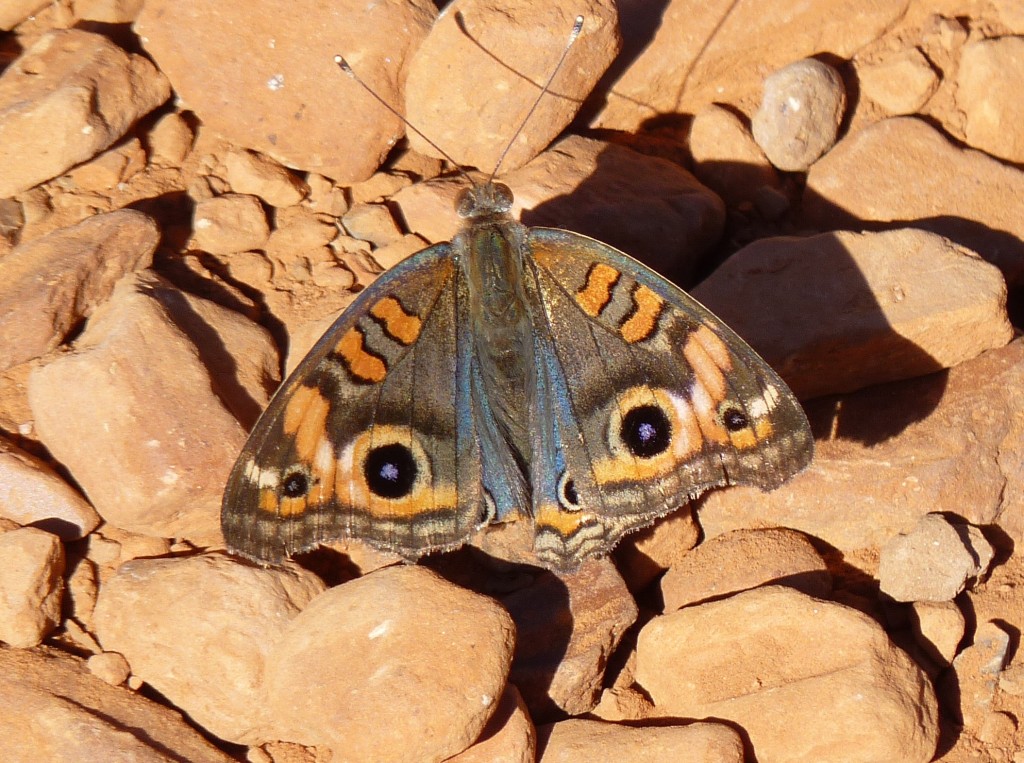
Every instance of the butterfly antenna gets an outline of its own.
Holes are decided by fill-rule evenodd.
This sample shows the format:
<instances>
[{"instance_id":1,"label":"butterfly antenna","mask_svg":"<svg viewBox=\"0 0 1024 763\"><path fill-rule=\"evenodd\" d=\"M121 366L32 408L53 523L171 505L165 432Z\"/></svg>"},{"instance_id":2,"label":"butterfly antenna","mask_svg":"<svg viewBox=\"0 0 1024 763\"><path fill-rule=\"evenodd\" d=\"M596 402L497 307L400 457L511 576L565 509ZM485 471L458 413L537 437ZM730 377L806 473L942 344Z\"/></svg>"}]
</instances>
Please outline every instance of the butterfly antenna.
<instances>
[{"instance_id":1,"label":"butterfly antenna","mask_svg":"<svg viewBox=\"0 0 1024 763\"><path fill-rule=\"evenodd\" d=\"M355 81L386 109L394 115L410 130L421 138L457 169L460 174L468 180L471 184L476 185L474 181L458 162L408 120L405 116L378 94L357 75L346 60L340 55L335 55L334 60L341 70Z\"/></svg>"},{"instance_id":2,"label":"butterfly antenna","mask_svg":"<svg viewBox=\"0 0 1024 763\"><path fill-rule=\"evenodd\" d=\"M556 76L565 62L570 49L575 42L581 32L584 21L583 15L578 15L560 57L529 111L522 120L501 154L488 180L493 181L510 150L538 107L541 101L548 92Z\"/></svg>"}]
</instances>

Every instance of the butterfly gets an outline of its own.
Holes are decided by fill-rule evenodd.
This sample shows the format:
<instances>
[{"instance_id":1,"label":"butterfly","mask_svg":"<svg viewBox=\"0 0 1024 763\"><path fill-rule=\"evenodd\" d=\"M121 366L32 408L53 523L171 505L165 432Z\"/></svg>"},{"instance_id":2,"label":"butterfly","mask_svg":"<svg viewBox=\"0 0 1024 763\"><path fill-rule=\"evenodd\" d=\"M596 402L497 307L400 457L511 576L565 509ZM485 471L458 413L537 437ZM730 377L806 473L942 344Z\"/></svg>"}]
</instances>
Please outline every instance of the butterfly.
<instances>
[{"instance_id":1,"label":"butterfly","mask_svg":"<svg viewBox=\"0 0 1024 763\"><path fill-rule=\"evenodd\" d=\"M744 341L689 295L628 255L591 238L562 229L525 226L511 217L512 191L492 179L472 184L461 193L456 208L465 225L450 241L425 248L383 274L351 303L280 387L254 427L227 479L220 522L229 551L269 564L330 541L354 538L412 560L430 552L458 548L487 525L514 520L531 522L536 560L553 570L574 570L587 558L607 554L626 533L644 527L712 487L743 484L771 490L805 467L813 456L813 438L803 409L783 381ZM568 45L579 35L584 19L578 16ZM547 92L569 45L537 100ZM343 70L359 81L341 57L336 58Z\"/></svg>"}]
</instances>

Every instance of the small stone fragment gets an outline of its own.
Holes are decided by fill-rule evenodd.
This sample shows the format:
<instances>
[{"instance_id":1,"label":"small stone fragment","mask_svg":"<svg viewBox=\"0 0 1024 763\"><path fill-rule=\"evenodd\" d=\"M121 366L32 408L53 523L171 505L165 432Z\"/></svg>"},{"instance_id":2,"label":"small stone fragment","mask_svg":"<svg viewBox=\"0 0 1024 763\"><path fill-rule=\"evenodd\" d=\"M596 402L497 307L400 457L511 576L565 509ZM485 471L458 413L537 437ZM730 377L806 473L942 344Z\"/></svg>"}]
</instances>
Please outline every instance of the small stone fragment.
<instances>
[{"instance_id":1,"label":"small stone fragment","mask_svg":"<svg viewBox=\"0 0 1024 763\"><path fill-rule=\"evenodd\" d=\"M179 112L172 112L160 118L153 126L147 136L151 164L166 167L179 167L191 149L194 140L194 136L191 128Z\"/></svg>"},{"instance_id":2,"label":"small stone fragment","mask_svg":"<svg viewBox=\"0 0 1024 763\"><path fill-rule=\"evenodd\" d=\"M390 211L386 206L379 204L354 204L342 218L342 223L346 231L355 238L372 243L376 247L385 246L401 239L402 235Z\"/></svg>"},{"instance_id":3,"label":"small stone fragment","mask_svg":"<svg viewBox=\"0 0 1024 763\"><path fill-rule=\"evenodd\" d=\"M263 207L254 195L226 194L199 202L196 206L193 221L194 236L198 247L213 254L224 254L262 248L269 236L269 227Z\"/></svg>"},{"instance_id":4,"label":"small stone fragment","mask_svg":"<svg viewBox=\"0 0 1024 763\"><path fill-rule=\"evenodd\" d=\"M761 106L752 119L753 137L775 167L786 171L805 171L834 144L842 120L846 102L845 89L839 73L833 68L815 59L804 59L778 70L766 78Z\"/></svg>"},{"instance_id":5,"label":"small stone fragment","mask_svg":"<svg viewBox=\"0 0 1024 763\"><path fill-rule=\"evenodd\" d=\"M699 545L669 570L662 579L661 588L666 612L767 584L786 585L812 596L825 597L831 593L832 580L824 561L804 534L786 527L758 530L738 530L709 539Z\"/></svg>"},{"instance_id":6,"label":"small stone fragment","mask_svg":"<svg viewBox=\"0 0 1024 763\"><path fill-rule=\"evenodd\" d=\"M857 71L860 85L863 94L878 104L892 115L906 115L918 112L931 97L939 86L939 78L924 55L918 49L908 49L881 61L860 67Z\"/></svg>"},{"instance_id":7,"label":"small stone fragment","mask_svg":"<svg viewBox=\"0 0 1024 763\"><path fill-rule=\"evenodd\" d=\"M65 563L64 550L59 538L45 531L33 528L20 528L0 534L0 641L16 648L28 648L36 646L60 623Z\"/></svg>"},{"instance_id":8,"label":"small stone fragment","mask_svg":"<svg viewBox=\"0 0 1024 763\"><path fill-rule=\"evenodd\" d=\"M245 150L234 150L229 153L225 161L228 182L235 193L257 196L273 207L283 208L293 206L303 200L309 191L308 186L277 161L256 152Z\"/></svg>"},{"instance_id":9,"label":"small stone fragment","mask_svg":"<svg viewBox=\"0 0 1024 763\"><path fill-rule=\"evenodd\" d=\"M965 588L967 581L978 576L981 571L977 555L964 542L962 532L941 514L927 514L909 533L894 537L882 548L878 574L881 591L897 601L950 601Z\"/></svg>"},{"instance_id":10,"label":"small stone fragment","mask_svg":"<svg viewBox=\"0 0 1024 763\"><path fill-rule=\"evenodd\" d=\"M526 707L519 693L512 684L508 684L496 709L481 733L478 741L461 753L447 759L444 763L536 763L536 732L528 714Z\"/></svg>"},{"instance_id":11,"label":"small stone fragment","mask_svg":"<svg viewBox=\"0 0 1024 763\"><path fill-rule=\"evenodd\" d=\"M128 54L104 36L75 29L51 31L41 37L0 75L0 168L0 198L9 197L59 175L74 166L95 156L125 135L131 124L168 99L170 86L166 78L144 56Z\"/></svg>"},{"instance_id":12,"label":"small stone fragment","mask_svg":"<svg viewBox=\"0 0 1024 763\"><path fill-rule=\"evenodd\" d=\"M616 564L630 591L636 594L664 572L680 562L699 541L701 532L691 507L687 506L656 521L652 526L626 536L613 552Z\"/></svg>"},{"instance_id":13,"label":"small stone fragment","mask_svg":"<svg viewBox=\"0 0 1024 763\"><path fill-rule=\"evenodd\" d=\"M979 727L982 719L991 711L1000 676L1008 660L1011 642L1010 636L1005 629L995 622L980 623L974 635L973 644L961 651L953 661L953 670L945 676L941 688L945 704L958 710L965 726Z\"/></svg>"},{"instance_id":14,"label":"small stone fragment","mask_svg":"<svg viewBox=\"0 0 1024 763\"><path fill-rule=\"evenodd\" d=\"M114 652L103 652L89 657L87 663L90 672L109 684L115 686L122 684L127 680L130 674L130 666L121 654Z\"/></svg>"},{"instance_id":15,"label":"small stone fragment","mask_svg":"<svg viewBox=\"0 0 1024 763\"><path fill-rule=\"evenodd\" d=\"M916 619L914 626L914 635L919 645L938 666L945 667L951 663L964 636L966 623L963 614L953 601L934 602L930 601L914 601L911 606Z\"/></svg>"},{"instance_id":16,"label":"small stone fragment","mask_svg":"<svg viewBox=\"0 0 1024 763\"><path fill-rule=\"evenodd\" d=\"M1024 37L1009 36L996 39L982 40L966 45L962 52L958 73L956 98L957 104L963 111L966 119L965 130L968 144L992 155L1018 163L1024 162L1024 105L1019 96L1019 86L1024 77Z\"/></svg>"}]
</instances>

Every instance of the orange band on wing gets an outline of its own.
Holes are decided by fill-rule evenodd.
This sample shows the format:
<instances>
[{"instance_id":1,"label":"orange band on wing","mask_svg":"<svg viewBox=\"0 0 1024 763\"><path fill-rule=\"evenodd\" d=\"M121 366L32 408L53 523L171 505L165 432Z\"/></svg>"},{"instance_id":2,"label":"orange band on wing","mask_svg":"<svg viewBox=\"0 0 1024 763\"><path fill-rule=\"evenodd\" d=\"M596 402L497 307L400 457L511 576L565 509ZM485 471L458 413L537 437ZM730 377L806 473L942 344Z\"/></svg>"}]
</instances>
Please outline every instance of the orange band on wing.
<instances>
[{"instance_id":1,"label":"orange band on wing","mask_svg":"<svg viewBox=\"0 0 1024 763\"><path fill-rule=\"evenodd\" d=\"M634 308L630 315L620 328L620 333L625 340L630 343L636 343L647 339L654 333L664 305L664 300L647 286L638 285L633 292Z\"/></svg>"},{"instance_id":2,"label":"orange band on wing","mask_svg":"<svg viewBox=\"0 0 1024 763\"><path fill-rule=\"evenodd\" d=\"M416 341L422 328L422 321L418 316L408 313L396 298L389 296L378 301L371 309L370 314L375 318L379 320L385 332L396 341L407 346Z\"/></svg>"},{"instance_id":3,"label":"orange band on wing","mask_svg":"<svg viewBox=\"0 0 1024 763\"><path fill-rule=\"evenodd\" d=\"M330 403L317 387L301 386L295 388L285 408L283 425L284 433L294 435L295 450L300 458L307 463L313 459L318 445L324 436L326 428L326 421L330 408Z\"/></svg>"},{"instance_id":4,"label":"orange band on wing","mask_svg":"<svg viewBox=\"0 0 1024 763\"><path fill-rule=\"evenodd\" d=\"M358 327L352 327L344 335L335 348L337 352L350 374L358 380L374 383L381 383L386 376L387 370L385 363L381 358L369 352L364 349L364 335Z\"/></svg>"},{"instance_id":5,"label":"orange band on wing","mask_svg":"<svg viewBox=\"0 0 1024 763\"><path fill-rule=\"evenodd\" d=\"M612 291L620 276L619 272L606 264L597 263L588 271L586 284L577 293L575 297L577 303L584 312L592 317L597 317L607 305L611 299Z\"/></svg>"}]
</instances>

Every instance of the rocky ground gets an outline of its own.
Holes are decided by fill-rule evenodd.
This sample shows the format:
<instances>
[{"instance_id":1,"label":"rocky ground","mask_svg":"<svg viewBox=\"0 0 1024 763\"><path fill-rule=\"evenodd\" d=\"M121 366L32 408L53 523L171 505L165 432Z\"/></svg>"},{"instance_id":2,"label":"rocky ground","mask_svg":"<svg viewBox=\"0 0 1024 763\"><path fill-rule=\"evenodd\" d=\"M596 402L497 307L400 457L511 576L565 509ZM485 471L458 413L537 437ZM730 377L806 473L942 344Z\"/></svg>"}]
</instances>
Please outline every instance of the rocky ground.
<instances>
[{"instance_id":1,"label":"rocky ground","mask_svg":"<svg viewBox=\"0 0 1024 763\"><path fill-rule=\"evenodd\" d=\"M385 4L216 0L12 0L1 5L0 120L0 732L6 761L495 761L1024 762L1024 663L1018 655L1024 603L1024 341L1020 337L1024 259L1024 7L1016 0L648 2L615 11L609 2L462 4L442 15L425 0ZM456 230L453 200L464 181L333 63L336 54L460 164L490 172L559 56L577 13L586 20L567 62L501 166L523 222L574 229L624 249L687 287L772 362L804 402L817 440L814 464L779 490L720 489L623 542L614 554L561 577L528 565L529 528L517 523L480 534L472 547L406 566L355 541L308 554L280 568L259 568L224 553L218 518L223 484L252 424L281 378L349 302L384 269Z\"/></svg>"}]
</instances>

